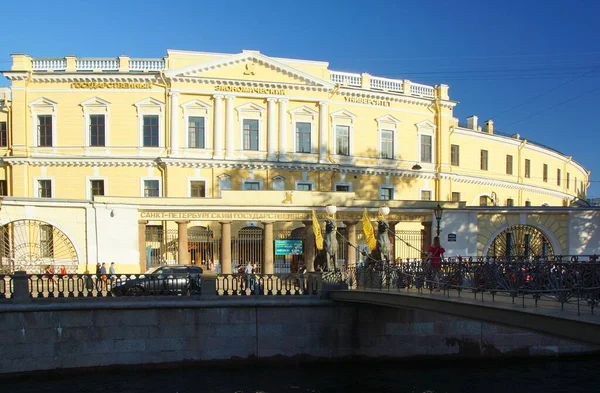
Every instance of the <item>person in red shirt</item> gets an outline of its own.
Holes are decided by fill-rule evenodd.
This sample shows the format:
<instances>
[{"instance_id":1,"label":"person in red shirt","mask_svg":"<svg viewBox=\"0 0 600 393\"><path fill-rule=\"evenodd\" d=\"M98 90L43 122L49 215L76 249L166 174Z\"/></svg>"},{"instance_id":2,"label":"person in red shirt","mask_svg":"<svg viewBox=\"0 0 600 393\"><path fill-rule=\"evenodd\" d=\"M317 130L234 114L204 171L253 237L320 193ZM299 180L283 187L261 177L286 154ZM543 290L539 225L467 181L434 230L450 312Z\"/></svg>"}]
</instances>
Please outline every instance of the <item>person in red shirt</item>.
<instances>
[{"instance_id":1,"label":"person in red shirt","mask_svg":"<svg viewBox=\"0 0 600 393\"><path fill-rule=\"evenodd\" d=\"M429 247L428 252L428 259L430 263L433 283L433 291L439 291L440 285L441 266L441 262L444 257L445 250L440 244L440 239L436 236L433 240L433 244Z\"/></svg>"}]
</instances>

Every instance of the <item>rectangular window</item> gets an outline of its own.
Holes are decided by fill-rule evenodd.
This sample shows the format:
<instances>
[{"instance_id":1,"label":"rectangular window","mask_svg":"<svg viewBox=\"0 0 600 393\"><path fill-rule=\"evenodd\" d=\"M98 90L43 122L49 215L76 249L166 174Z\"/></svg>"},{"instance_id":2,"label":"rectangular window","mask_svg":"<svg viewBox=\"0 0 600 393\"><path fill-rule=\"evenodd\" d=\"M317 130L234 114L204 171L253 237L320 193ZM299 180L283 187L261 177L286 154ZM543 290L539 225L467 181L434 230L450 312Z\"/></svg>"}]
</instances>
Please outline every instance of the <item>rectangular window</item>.
<instances>
[{"instance_id":1,"label":"rectangular window","mask_svg":"<svg viewBox=\"0 0 600 393\"><path fill-rule=\"evenodd\" d=\"M543 181L546 182L548 181L548 166L547 164L543 164Z\"/></svg>"},{"instance_id":2,"label":"rectangular window","mask_svg":"<svg viewBox=\"0 0 600 393\"><path fill-rule=\"evenodd\" d=\"M455 144L451 145L451 165L454 166L459 166L460 157L459 156L459 145L453 145Z\"/></svg>"},{"instance_id":3,"label":"rectangular window","mask_svg":"<svg viewBox=\"0 0 600 393\"><path fill-rule=\"evenodd\" d=\"M340 155L344 155L348 156L350 154L349 149L349 126L336 126L336 154Z\"/></svg>"},{"instance_id":4,"label":"rectangular window","mask_svg":"<svg viewBox=\"0 0 600 393\"><path fill-rule=\"evenodd\" d=\"M561 170L559 169L557 169L557 186L560 186L561 184Z\"/></svg>"},{"instance_id":5,"label":"rectangular window","mask_svg":"<svg viewBox=\"0 0 600 393\"><path fill-rule=\"evenodd\" d=\"M301 191L311 191L312 189L312 183L298 183L296 186L296 190Z\"/></svg>"},{"instance_id":6,"label":"rectangular window","mask_svg":"<svg viewBox=\"0 0 600 393\"><path fill-rule=\"evenodd\" d=\"M190 197L197 198L204 198L206 195L206 186L205 181L191 181L190 184Z\"/></svg>"},{"instance_id":7,"label":"rectangular window","mask_svg":"<svg viewBox=\"0 0 600 393\"><path fill-rule=\"evenodd\" d=\"M394 132L390 130L381 130L381 158L390 159L394 159Z\"/></svg>"},{"instance_id":8,"label":"rectangular window","mask_svg":"<svg viewBox=\"0 0 600 393\"><path fill-rule=\"evenodd\" d=\"M513 156L511 155L507 155L506 158L506 174L508 175L512 175L513 173Z\"/></svg>"},{"instance_id":9,"label":"rectangular window","mask_svg":"<svg viewBox=\"0 0 600 393\"><path fill-rule=\"evenodd\" d=\"M303 122L296 122L296 152L301 153L311 153L311 123Z\"/></svg>"},{"instance_id":10,"label":"rectangular window","mask_svg":"<svg viewBox=\"0 0 600 393\"><path fill-rule=\"evenodd\" d=\"M482 206L488 206L488 197L484 195L479 197L479 205Z\"/></svg>"},{"instance_id":11,"label":"rectangular window","mask_svg":"<svg viewBox=\"0 0 600 393\"><path fill-rule=\"evenodd\" d=\"M427 201L431 200L431 191L429 190L421 190L421 200L427 200Z\"/></svg>"},{"instance_id":12,"label":"rectangular window","mask_svg":"<svg viewBox=\"0 0 600 393\"><path fill-rule=\"evenodd\" d=\"M38 147L51 147L53 142L52 139L52 115L38 115Z\"/></svg>"},{"instance_id":13,"label":"rectangular window","mask_svg":"<svg viewBox=\"0 0 600 393\"><path fill-rule=\"evenodd\" d=\"M525 165L524 174L525 178L530 178L531 168L531 162L529 159L525 159Z\"/></svg>"},{"instance_id":14,"label":"rectangular window","mask_svg":"<svg viewBox=\"0 0 600 393\"><path fill-rule=\"evenodd\" d=\"M105 115L89 115L90 127L90 146L94 146L101 147L105 146Z\"/></svg>"},{"instance_id":15,"label":"rectangular window","mask_svg":"<svg viewBox=\"0 0 600 393\"><path fill-rule=\"evenodd\" d=\"M458 192L452 192L451 196L451 200L454 202L459 202L460 200L460 193Z\"/></svg>"},{"instance_id":16,"label":"rectangular window","mask_svg":"<svg viewBox=\"0 0 600 393\"><path fill-rule=\"evenodd\" d=\"M205 149L205 117L189 117L188 122L188 148L196 148Z\"/></svg>"},{"instance_id":17,"label":"rectangular window","mask_svg":"<svg viewBox=\"0 0 600 393\"><path fill-rule=\"evenodd\" d=\"M5 147L8 145L7 142L7 122L0 122L0 147Z\"/></svg>"},{"instance_id":18,"label":"rectangular window","mask_svg":"<svg viewBox=\"0 0 600 393\"><path fill-rule=\"evenodd\" d=\"M382 200L393 200L394 198L394 189L390 187L381 187L380 190L380 194L379 199Z\"/></svg>"},{"instance_id":19,"label":"rectangular window","mask_svg":"<svg viewBox=\"0 0 600 393\"><path fill-rule=\"evenodd\" d=\"M258 136L259 120L253 119L243 119L243 150L259 151L258 144L259 141Z\"/></svg>"},{"instance_id":20,"label":"rectangular window","mask_svg":"<svg viewBox=\"0 0 600 393\"><path fill-rule=\"evenodd\" d=\"M348 185L335 185L335 191L344 192L350 192L350 186Z\"/></svg>"},{"instance_id":21,"label":"rectangular window","mask_svg":"<svg viewBox=\"0 0 600 393\"><path fill-rule=\"evenodd\" d=\"M421 157L421 162L430 163L432 163L432 136L430 135L421 135L421 153L420 151Z\"/></svg>"},{"instance_id":22,"label":"rectangular window","mask_svg":"<svg viewBox=\"0 0 600 393\"><path fill-rule=\"evenodd\" d=\"M143 147L159 147L159 115L144 115L143 118Z\"/></svg>"},{"instance_id":23,"label":"rectangular window","mask_svg":"<svg viewBox=\"0 0 600 393\"><path fill-rule=\"evenodd\" d=\"M105 195L104 188L104 180L91 180L90 183L90 194L92 197L95 196L103 196Z\"/></svg>"},{"instance_id":24,"label":"rectangular window","mask_svg":"<svg viewBox=\"0 0 600 393\"><path fill-rule=\"evenodd\" d=\"M526 201L525 204L526 207L530 207L531 206L531 202L530 201Z\"/></svg>"},{"instance_id":25,"label":"rectangular window","mask_svg":"<svg viewBox=\"0 0 600 393\"><path fill-rule=\"evenodd\" d=\"M486 150L481 150L480 155L480 169L483 170L488 170L488 151Z\"/></svg>"},{"instance_id":26,"label":"rectangular window","mask_svg":"<svg viewBox=\"0 0 600 393\"><path fill-rule=\"evenodd\" d=\"M508 207L510 207L514 206L514 200L509 198L508 200L507 198L506 205Z\"/></svg>"},{"instance_id":27,"label":"rectangular window","mask_svg":"<svg viewBox=\"0 0 600 393\"><path fill-rule=\"evenodd\" d=\"M570 174L568 171L566 174L566 188L569 189L570 187Z\"/></svg>"},{"instance_id":28,"label":"rectangular window","mask_svg":"<svg viewBox=\"0 0 600 393\"><path fill-rule=\"evenodd\" d=\"M243 183L243 190L260 190L260 182L252 181L247 181Z\"/></svg>"},{"instance_id":29,"label":"rectangular window","mask_svg":"<svg viewBox=\"0 0 600 393\"><path fill-rule=\"evenodd\" d=\"M38 197L41 198L52 198L52 193L51 180L38 180Z\"/></svg>"},{"instance_id":30,"label":"rectangular window","mask_svg":"<svg viewBox=\"0 0 600 393\"><path fill-rule=\"evenodd\" d=\"M160 197L159 180L144 180L144 197Z\"/></svg>"},{"instance_id":31,"label":"rectangular window","mask_svg":"<svg viewBox=\"0 0 600 393\"><path fill-rule=\"evenodd\" d=\"M45 224L40 226L40 255L43 257L50 258L54 258L53 247L53 226Z\"/></svg>"},{"instance_id":32,"label":"rectangular window","mask_svg":"<svg viewBox=\"0 0 600 393\"><path fill-rule=\"evenodd\" d=\"M0 196L7 196L8 194L7 185L7 181L5 180L0 180Z\"/></svg>"}]
</instances>

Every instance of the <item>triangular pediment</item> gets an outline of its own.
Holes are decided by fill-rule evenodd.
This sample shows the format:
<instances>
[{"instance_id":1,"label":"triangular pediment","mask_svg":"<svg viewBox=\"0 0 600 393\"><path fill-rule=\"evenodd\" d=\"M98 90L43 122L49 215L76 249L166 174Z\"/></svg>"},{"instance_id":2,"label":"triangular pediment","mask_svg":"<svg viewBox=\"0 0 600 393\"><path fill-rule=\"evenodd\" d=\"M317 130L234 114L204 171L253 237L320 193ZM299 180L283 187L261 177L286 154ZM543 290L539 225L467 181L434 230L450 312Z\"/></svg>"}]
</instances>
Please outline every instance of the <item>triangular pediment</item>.
<instances>
[{"instance_id":1,"label":"triangular pediment","mask_svg":"<svg viewBox=\"0 0 600 393\"><path fill-rule=\"evenodd\" d=\"M211 109L211 106L198 99L193 100L185 103L181 105L182 108L187 109L199 108L207 110Z\"/></svg>"},{"instance_id":2,"label":"triangular pediment","mask_svg":"<svg viewBox=\"0 0 600 393\"><path fill-rule=\"evenodd\" d=\"M304 85L331 89L335 87L331 82L312 75L264 55L257 51L244 51L241 53L224 57L213 61L195 64L181 68L169 70L164 74L170 78L203 78L229 80L246 80L266 83Z\"/></svg>"},{"instance_id":3,"label":"triangular pediment","mask_svg":"<svg viewBox=\"0 0 600 393\"><path fill-rule=\"evenodd\" d=\"M353 121L356 119L356 115L344 109L333 112L331 115L330 115L332 119L345 119Z\"/></svg>"},{"instance_id":4,"label":"triangular pediment","mask_svg":"<svg viewBox=\"0 0 600 393\"><path fill-rule=\"evenodd\" d=\"M41 97L29 103L30 108L31 107L48 106L56 107L57 103L49 99L44 97Z\"/></svg>"},{"instance_id":5,"label":"triangular pediment","mask_svg":"<svg viewBox=\"0 0 600 393\"><path fill-rule=\"evenodd\" d=\"M417 128L418 129L429 129L434 130L436 129L436 125L432 122L428 120L425 120L420 122L415 124L415 125Z\"/></svg>"},{"instance_id":6,"label":"triangular pediment","mask_svg":"<svg viewBox=\"0 0 600 393\"><path fill-rule=\"evenodd\" d=\"M374 119L380 124L399 124L400 122L400 120L391 115L385 115Z\"/></svg>"},{"instance_id":7,"label":"triangular pediment","mask_svg":"<svg viewBox=\"0 0 600 393\"><path fill-rule=\"evenodd\" d=\"M98 97L93 97L80 103L80 106L86 107L95 106L109 106L110 104L111 103Z\"/></svg>"},{"instance_id":8,"label":"triangular pediment","mask_svg":"<svg viewBox=\"0 0 600 393\"><path fill-rule=\"evenodd\" d=\"M292 115L303 115L314 116L318 114L318 111L315 110L305 105L304 105L297 108L291 110L288 112Z\"/></svg>"}]
</instances>

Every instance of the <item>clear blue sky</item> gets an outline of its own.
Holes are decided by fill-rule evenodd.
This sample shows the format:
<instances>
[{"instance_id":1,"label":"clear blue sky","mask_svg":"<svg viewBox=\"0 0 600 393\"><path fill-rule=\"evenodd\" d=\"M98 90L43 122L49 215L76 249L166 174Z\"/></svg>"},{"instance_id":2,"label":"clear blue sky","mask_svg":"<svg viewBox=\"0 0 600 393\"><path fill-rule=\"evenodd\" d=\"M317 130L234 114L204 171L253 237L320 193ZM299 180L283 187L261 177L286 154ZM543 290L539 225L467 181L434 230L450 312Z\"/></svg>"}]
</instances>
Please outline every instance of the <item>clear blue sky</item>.
<instances>
[{"instance_id":1,"label":"clear blue sky","mask_svg":"<svg viewBox=\"0 0 600 393\"><path fill-rule=\"evenodd\" d=\"M587 197L600 197L600 162L597 158L599 147L600 119L597 113L600 93L600 0L501 1L453 0L405 1L401 0L337 1L319 0L284 1L274 0L210 1L194 0L172 1L133 0L121 1L30 0L3 2L0 45L0 69L10 68L10 53L21 52L37 57L60 57L69 54L85 57L114 57L124 53L133 57L163 57L168 49L179 49L236 53L244 49L253 49L272 56L329 61L331 69L407 79L427 84L449 84L451 98L459 102L454 114L462 122L471 114L479 115L480 121L494 117L497 130L537 141L569 155L593 172Z\"/></svg>"}]
</instances>

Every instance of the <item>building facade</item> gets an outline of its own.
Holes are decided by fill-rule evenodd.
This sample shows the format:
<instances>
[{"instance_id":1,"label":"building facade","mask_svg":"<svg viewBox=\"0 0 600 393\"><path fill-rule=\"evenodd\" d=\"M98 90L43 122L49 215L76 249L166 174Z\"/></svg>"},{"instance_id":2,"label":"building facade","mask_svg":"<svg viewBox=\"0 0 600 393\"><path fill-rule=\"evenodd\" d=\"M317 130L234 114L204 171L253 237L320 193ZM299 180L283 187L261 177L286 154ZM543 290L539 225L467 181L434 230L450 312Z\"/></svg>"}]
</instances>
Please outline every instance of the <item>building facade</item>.
<instances>
[{"instance_id":1,"label":"building facade","mask_svg":"<svg viewBox=\"0 0 600 393\"><path fill-rule=\"evenodd\" d=\"M56 228L70 221L56 210L58 205L81 212L87 239L73 266L104 258L88 256L100 244L90 242L90 231L100 236L98 228L90 229L91 222L98 224L100 206L119 221L117 243L124 242L121 255L139 262L142 271L146 261L223 262L222 229L223 211L267 211L271 214L291 209L305 214L334 198L347 213L350 227L362 207L373 213L383 202L389 205L401 230L420 232L417 249L431 237L431 210L438 202L449 208L479 206L520 208L576 206L584 198L590 173L573 159L554 150L519 137L496 134L491 119L479 127L477 116L470 117L464 126L452 115L456 102L450 99L448 85L428 86L412 82L329 70L327 62L274 58L255 51L227 54L169 50L162 59L135 59L125 56L109 59L86 59L73 57L38 59L15 53L11 70L2 72L12 85L0 94L0 147L1 151L0 191L21 216L17 219L37 219L36 211L48 206L48 214L59 214L53 224L39 219L38 254L56 254ZM260 251L228 250L233 265L247 259L264 260L271 251L264 248L267 226L276 224L270 236L292 236L310 217L269 221L268 214L254 219L233 220L231 232ZM14 228L5 230L3 249L14 250ZM119 208L131 212L131 222L123 223L114 217ZM222 212L212 220L199 213L202 209ZM343 259L356 257L349 248ZM125 235L119 230L125 226L132 230ZM18 220L5 216L4 224ZM351 232L342 219L340 226ZM196 247L190 237L203 244Z\"/></svg>"}]
</instances>

